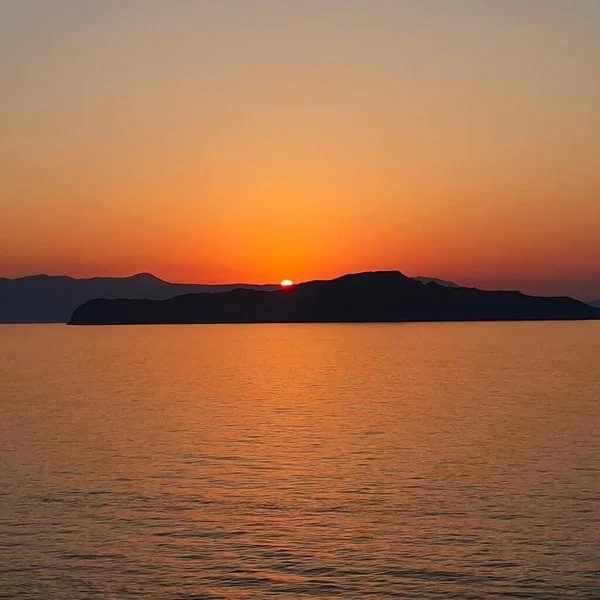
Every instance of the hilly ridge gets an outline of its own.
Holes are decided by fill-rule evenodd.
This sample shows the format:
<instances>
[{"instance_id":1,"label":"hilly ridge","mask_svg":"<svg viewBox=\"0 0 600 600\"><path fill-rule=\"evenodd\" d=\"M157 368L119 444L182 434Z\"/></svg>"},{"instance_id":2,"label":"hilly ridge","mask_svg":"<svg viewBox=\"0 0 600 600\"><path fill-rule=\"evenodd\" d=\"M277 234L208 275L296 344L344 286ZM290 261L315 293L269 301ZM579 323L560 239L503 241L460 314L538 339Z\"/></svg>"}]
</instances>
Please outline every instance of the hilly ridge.
<instances>
[{"instance_id":1,"label":"hilly ridge","mask_svg":"<svg viewBox=\"0 0 600 600\"><path fill-rule=\"evenodd\" d=\"M533 320L600 319L600 310L570 298L543 298L523 295L519 292L494 292L462 287L450 287L431 282L424 284L397 271L382 271L347 275L328 281L311 281L285 289L267 292L243 289L213 294L188 294L161 301L143 300L91 300L75 310L69 324L77 325L100 324L218 323L331 322L393 322L416 321Z\"/></svg>"},{"instance_id":2,"label":"hilly ridge","mask_svg":"<svg viewBox=\"0 0 600 600\"><path fill-rule=\"evenodd\" d=\"M155 300L163 300L182 294L198 292L222 292L241 287L256 289L274 290L277 286L271 285L262 286L247 284L215 285L175 284L164 281L149 273L141 273L128 277L98 277L87 279L78 279L66 276L33 275L17 279L0 278L0 323L41 323L45 322L66 323L76 308L85 302L95 298L145 298Z\"/></svg>"}]
</instances>

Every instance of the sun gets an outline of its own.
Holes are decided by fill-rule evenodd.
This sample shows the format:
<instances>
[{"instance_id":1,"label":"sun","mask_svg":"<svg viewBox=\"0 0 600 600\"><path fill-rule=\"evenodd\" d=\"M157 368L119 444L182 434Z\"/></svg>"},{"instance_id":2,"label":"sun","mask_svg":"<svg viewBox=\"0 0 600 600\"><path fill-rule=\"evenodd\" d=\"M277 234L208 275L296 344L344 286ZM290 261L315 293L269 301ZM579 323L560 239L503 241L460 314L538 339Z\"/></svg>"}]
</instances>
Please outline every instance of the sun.
<instances>
[{"instance_id":1,"label":"sun","mask_svg":"<svg viewBox=\"0 0 600 600\"><path fill-rule=\"evenodd\" d=\"M282 281L280 285L283 287L288 287L293 285L293 281L289 280L290 279L286 279Z\"/></svg>"}]
</instances>

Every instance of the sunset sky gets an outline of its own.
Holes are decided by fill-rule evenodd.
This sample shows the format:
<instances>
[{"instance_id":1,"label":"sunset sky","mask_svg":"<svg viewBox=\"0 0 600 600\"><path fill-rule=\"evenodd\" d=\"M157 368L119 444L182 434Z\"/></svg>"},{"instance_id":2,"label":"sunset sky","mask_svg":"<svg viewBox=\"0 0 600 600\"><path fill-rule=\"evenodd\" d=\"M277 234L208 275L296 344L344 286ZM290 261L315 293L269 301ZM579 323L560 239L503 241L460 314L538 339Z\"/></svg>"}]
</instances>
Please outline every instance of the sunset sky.
<instances>
[{"instance_id":1,"label":"sunset sky","mask_svg":"<svg viewBox=\"0 0 600 600\"><path fill-rule=\"evenodd\" d=\"M488 288L515 288L532 293L600 297L600 0L0 0L0 276L14 277L42 272L75 276L126 275L147 270L167 280L200 283L301 281L366 270L398 269L408 275L433 276Z\"/></svg>"}]
</instances>

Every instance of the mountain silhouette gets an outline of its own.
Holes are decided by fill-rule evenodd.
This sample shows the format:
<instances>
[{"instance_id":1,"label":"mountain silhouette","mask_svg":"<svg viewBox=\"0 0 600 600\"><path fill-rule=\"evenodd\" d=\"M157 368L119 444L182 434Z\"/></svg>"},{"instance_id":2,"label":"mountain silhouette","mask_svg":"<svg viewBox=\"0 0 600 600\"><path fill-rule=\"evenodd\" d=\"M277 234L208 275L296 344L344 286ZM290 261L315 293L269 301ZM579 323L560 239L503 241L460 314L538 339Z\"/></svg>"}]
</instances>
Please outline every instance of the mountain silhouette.
<instances>
[{"instance_id":1,"label":"mountain silhouette","mask_svg":"<svg viewBox=\"0 0 600 600\"><path fill-rule=\"evenodd\" d=\"M598 300L591 301L587 303L591 305L592 306L598 308L600 308L600 299L596 299Z\"/></svg>"},{"instance_id":2,"label":"mountain silhouette","mask_svg":"<svg viewBox=\"0 0 600 600\"><path fill-rule=\"evenodd\" d=\"M0 323L36 323L49 322L66 323L76 308L87 301L96 298L145 298L155 300L164 300L181 294L197 292L225 292L236 288L263 289L273 290L279 287L274 285L261 286L246 284L216 285L199 285L173 284L162 280L149 273L140 273L131 277L78 279L65 276L34 275L17 279L0 278Z\"/></svg>"},{"instance_id":3,"label":"mountain silhouette","mask_svg":"<svg viewBox=\"0 0 600 600\"><path fill-rule=\"evenodd\" d=\"M88 301L73 312L70 325L101 324L220 323L317 322L374 322L441 321L536 320L592 319L600 318L600 310L570 298L542 298L523 295L519 292L493 292L461 287L446 287L433 282L425 284L405 276L397 270L346 275L329 281L313 281L274 291L259 291L248 289L237 289L224 293L206 294L188 294L161 301L144 300L102 299Z\"/></svg>"}]
</instances>

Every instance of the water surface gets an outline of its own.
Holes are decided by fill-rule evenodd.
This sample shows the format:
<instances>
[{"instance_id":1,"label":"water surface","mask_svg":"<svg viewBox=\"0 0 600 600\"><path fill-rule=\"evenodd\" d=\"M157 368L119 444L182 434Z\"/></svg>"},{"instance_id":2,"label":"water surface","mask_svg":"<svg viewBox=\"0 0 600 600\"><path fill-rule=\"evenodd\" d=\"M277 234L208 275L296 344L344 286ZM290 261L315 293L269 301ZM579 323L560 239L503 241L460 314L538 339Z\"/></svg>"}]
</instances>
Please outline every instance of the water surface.
<instances>
[{"instance_id":1,"label":"water surface","mask_svg":"<svg viewBox=\"0 0 600 600\"><path fill-rule=\"evenodd\" d=\"M178 599L345 598L600 598L600 322L579 323L478 323L363 325L232 325L71 328L64 326L0 326L0 598Z\"/></svg>"}]
</instances>

